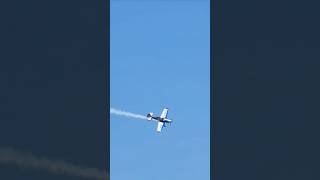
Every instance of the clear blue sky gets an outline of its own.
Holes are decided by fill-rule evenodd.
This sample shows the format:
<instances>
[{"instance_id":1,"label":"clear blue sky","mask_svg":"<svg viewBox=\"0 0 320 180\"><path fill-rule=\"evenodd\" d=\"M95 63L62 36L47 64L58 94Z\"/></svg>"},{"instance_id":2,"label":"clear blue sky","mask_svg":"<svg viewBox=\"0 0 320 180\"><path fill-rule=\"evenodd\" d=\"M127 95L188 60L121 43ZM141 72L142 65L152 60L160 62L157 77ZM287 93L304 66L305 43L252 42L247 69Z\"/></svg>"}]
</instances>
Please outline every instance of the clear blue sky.
<instances>
[{"instance_id":1,"label":"clear blue sky","mask_svg":"<svg viewBox=\"0 0 320 180\"><path fill-rule=\"evenodd\" d=\"M210 174L210 99L210 75L209 45L210 41L209 16L209 0L179 1L137 1L111 0L111 71L110 75L111 93L111 107L145 115L149 112L159 115L164 107L170 107L168 117L174 121L171 127L166 127L160 134L156 132L156 122L150 122L113 115L111 115L111 162L111 180L118 180L205 180L209 180Z\"/></svg>"}]
</instances>

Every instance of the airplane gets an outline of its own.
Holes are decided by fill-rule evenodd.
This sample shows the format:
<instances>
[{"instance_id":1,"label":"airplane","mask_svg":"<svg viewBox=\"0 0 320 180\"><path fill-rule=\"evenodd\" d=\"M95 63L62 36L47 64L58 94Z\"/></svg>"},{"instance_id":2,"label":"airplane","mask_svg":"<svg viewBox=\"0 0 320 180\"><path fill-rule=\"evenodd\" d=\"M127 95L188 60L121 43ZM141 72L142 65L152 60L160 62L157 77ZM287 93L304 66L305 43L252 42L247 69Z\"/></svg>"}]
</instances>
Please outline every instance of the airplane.
<instances>
[{"instance_id":1,"label":"airplane","mask_svg":"<svg viewBox=\"0 0 320 180\"><path fill-rule=\"evenodd\" d=\"M166 123L170 124L170 126L172 122L173 121L167 118L168 110L169 110L168 108L164 108L160 116L159 117L155 116L154 117L152 112L151 112L147 114L147 118L149 122L150 121L153 119L157 121L158 121L157 129L156 130L157 132L161 132L162 128L162 127L166 127Z\"/></svg>"}]
</instances>

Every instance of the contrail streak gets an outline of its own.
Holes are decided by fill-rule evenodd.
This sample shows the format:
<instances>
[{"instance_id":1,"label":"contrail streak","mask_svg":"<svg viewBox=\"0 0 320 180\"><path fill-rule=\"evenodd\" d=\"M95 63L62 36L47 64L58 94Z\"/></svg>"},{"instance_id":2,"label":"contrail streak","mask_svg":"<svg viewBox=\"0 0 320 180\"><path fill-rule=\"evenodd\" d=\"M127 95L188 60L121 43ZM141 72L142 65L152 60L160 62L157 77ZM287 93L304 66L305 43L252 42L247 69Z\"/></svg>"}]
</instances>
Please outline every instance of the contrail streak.
<instances>
[{"instance_id":1,"label":"contrail streak","mask_svg":"<svg viewBox=\"0 0 320 180\"><path fill-rule=\"evenodd\" d=\"M11 148L0 148L0 164L11 164L16 166L20 168L28 168L38 170L44 170L55 174L68 175L70 176L86 178L100 180L108 180L109 178L106 172L95 168L81 167L66 162L60 161L53 161L42 157L40 158L33 155L29 153L23 153L15 150Z\"/></svg>"},{"instance_id":2,"label":"contrail streak","mask_svg":"<svg viewBox=\"0 0 320 180\"><path fill-rule=\"evenodd\" d=\"M141 119L147 120L147 117L142 115L133 113L120 110L114 108L110 108L110 113L113 114L123 116L132 118Z\"/></svg>"}]
</instances>

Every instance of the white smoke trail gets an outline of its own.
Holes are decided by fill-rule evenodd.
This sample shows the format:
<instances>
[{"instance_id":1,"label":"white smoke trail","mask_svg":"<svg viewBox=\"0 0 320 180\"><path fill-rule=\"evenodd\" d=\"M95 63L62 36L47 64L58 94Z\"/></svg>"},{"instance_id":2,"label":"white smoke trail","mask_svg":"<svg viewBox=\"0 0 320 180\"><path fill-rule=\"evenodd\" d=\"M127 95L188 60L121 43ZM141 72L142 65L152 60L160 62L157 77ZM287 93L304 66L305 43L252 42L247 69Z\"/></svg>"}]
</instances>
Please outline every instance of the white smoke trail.
<instances>
[{"instance_id":1,"label":"white smoke trail","mask_svg":"<svg viewBox=\"0 0 320 180\"><path fill-rule=\"evenodd\" d=\"M40 158L33 155L29 153L24 153L14 150L10 148L0 148L0 164L11 164L16 166L20 168L29 168L37 170L44 170L55 174L68 175L70 176L86 178L100 180L105 180L109 179L109 178L106 172L95 168L80 167L66 162L60 161L54 161L44 158Z\"/></svg>"},{"instance_id":2,"label":"white smoke trail","mask_svg":"<svg viewBox=\"0 0 320 180\"><path fill-rule=\"evenodd\" d=\"M123 116L132 118L141 119L147 120L147 117L142 115L133 113L120 110L114 108L110 108L110 113L113 114Z\"/></svg>"}]
</instances>

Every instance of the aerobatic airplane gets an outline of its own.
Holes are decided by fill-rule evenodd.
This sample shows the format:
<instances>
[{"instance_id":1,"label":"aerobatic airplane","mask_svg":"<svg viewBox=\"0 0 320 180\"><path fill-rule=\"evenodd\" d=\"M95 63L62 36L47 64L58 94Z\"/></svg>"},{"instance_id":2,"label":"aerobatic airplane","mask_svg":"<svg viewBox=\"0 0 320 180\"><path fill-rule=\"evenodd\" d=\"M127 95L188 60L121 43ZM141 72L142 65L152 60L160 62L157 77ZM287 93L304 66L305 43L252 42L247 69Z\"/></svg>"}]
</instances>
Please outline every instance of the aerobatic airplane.
<instances>
[{"instance_id":1,"label":"aerobatic airplane","mask_svg":"<svg viewBox=\"0 0 320 180\"><path fill-rule=\"evenodd\" d=\"M164 108L161 115L160 116L160 117L153 116L153 113L151 112L147 114L148 121L151 121L153 119L157 121L158 121L157 130L155 131L160 132L161 132L162 128L162 127L166 127L166 123L170 124L171 126L172 120L168 119L167 118L168 110L169 110L168 108Z\"/></svg>"}]
</instances>

